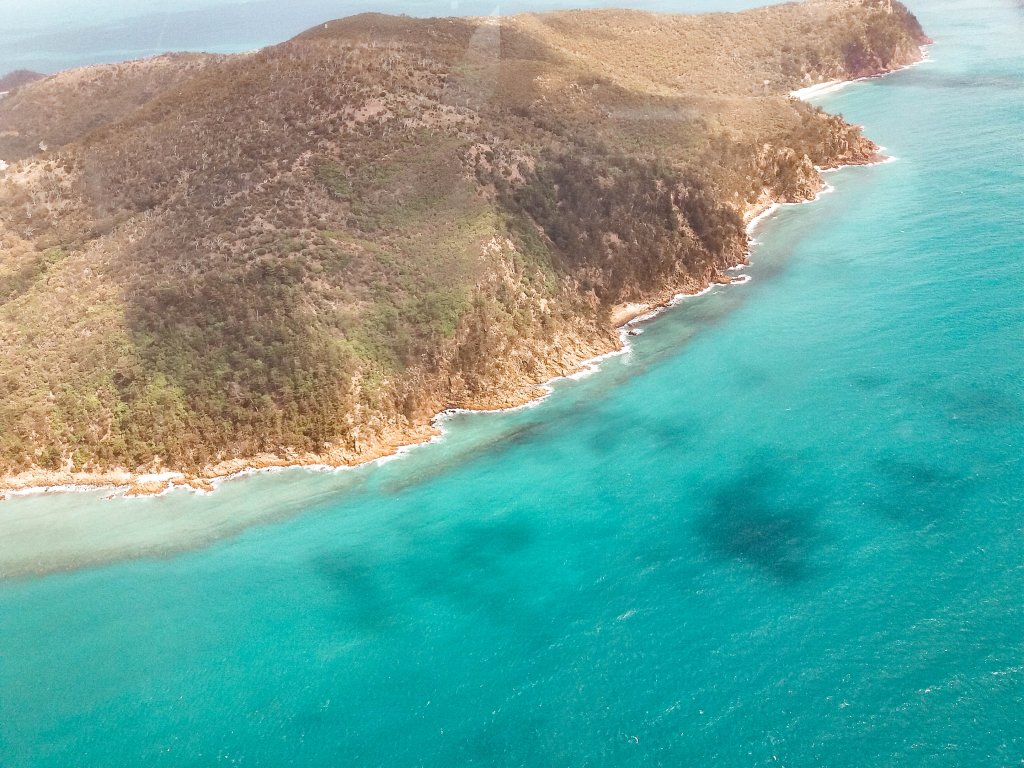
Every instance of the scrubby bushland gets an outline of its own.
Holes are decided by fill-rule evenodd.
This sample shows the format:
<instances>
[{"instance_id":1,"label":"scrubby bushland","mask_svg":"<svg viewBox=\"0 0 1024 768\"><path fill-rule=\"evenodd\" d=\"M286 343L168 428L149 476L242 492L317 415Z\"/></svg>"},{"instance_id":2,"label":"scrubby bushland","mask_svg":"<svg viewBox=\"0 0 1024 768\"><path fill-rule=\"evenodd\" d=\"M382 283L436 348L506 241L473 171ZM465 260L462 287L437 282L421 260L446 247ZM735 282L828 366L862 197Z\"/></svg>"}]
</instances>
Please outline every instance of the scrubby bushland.
<instances>
[{"instance_id":1,"label":"scrubby bushland","mask_svg":"<svg viewBox=\"0 0 1024 768\"><path fill-rule=\"evenodd\" d=\"M813 166L869 160L875 148L856 129L786 95L815 79L865 74L905 63L924 39L916 20L898 3L828 0L704 17L597 11L528 15L502 20L417 20L369 14L322 25L282 45L239 57L175 56L74 71L23 84L0 103L0 157L15 162L0 179L0 474L40 467L70 471L125 466L203 467L228 458L297 451L351 459L445 406L506 403L538 381L615 342L608 320L614 305L704 283L744 253L743 213L760 202L808 197L819 183Z\"/></svg>"}]
</instances>

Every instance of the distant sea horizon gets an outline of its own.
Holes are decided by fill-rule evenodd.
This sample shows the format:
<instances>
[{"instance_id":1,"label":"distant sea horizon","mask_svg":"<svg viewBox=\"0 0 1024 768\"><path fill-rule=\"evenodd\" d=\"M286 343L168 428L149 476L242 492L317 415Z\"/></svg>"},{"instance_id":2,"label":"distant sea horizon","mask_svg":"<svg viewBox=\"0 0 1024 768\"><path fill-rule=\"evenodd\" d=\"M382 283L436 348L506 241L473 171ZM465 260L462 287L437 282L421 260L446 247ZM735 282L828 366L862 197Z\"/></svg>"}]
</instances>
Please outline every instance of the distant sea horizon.
<instances>
[{"instance_id":1,"label":"distant sea horizon","mask_svg":"<svg viewBox=\"0 0 1024 768\"><path fill-rule=\"evenodd\" d=\"M490 0L403 0L338 2L334 0L295 0L285 3L274 0L179 0L170 11L165 0L145 0L113 7L102 0L41 0L29 4L18 0L0 0L0 76L20 68L48 74L74 67L136 59L172 51L202 51L214 53L239 53L282 42L317 24L369 11L414 16L484 16L572 8L629 7L643 10L686 13L739 10L773 3L754 0L634 0L630 2L602 2L598 0L511 0L503 3Z\"/></svg>"}]
</instances>

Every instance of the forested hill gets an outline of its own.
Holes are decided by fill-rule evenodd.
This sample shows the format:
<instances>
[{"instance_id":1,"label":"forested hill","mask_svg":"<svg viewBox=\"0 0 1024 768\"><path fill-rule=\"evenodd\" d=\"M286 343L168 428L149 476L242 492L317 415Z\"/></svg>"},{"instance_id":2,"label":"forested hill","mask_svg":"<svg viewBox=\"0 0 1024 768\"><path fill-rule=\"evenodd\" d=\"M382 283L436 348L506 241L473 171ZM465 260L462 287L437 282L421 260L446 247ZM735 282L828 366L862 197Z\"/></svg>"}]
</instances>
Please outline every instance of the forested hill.
<instances>
[{"instance_id":1,"label":"forested hill","mask_svg":"<svg viewBox=\"0 0 1024 768\"><path fill-rule=\"evenodd\" d=\"M358 460L421 430L438 410L453 406L495 406L523 400L536 384L614 346L613 308L703 286L745 255L744 215L769 201L808 199L820 186L815 166L866 162L877 149L856 128L788 96L791 90L825 80L876 74L916 60L925 37L915 19L898 2L820 0L733 14L679 16L623 11L578 11L489 19L417 19L368 14L323 24L281 45L240 56L178 55L71 71L19 84L0 104L0 242L0 472L11 483L113 470L176 469L208 475L225 470L225 461Z\"/></svg>"}]
</instances>

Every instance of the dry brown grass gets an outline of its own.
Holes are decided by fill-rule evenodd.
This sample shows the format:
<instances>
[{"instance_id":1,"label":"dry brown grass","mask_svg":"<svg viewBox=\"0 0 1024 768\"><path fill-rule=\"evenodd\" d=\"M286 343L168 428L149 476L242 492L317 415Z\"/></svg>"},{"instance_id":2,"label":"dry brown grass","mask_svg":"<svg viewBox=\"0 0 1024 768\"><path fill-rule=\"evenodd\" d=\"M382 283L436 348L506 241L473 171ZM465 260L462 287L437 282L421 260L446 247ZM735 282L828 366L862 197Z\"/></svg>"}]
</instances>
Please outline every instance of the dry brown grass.
<instances>
[{"instance_id":1,"label":"dry brown grass","mask_svg":"<svg viewBox=\"0 0 1024 768\"><path fill-rule=\"evenodd\" d=\"M648 299L674 287L700 285L743 256L743 211L760 200L806 198L818 181L812 165L865 160L873 148L855 129L785 95L810 79L832 78L901 64L920 40L910 17L881 11L875 2L818 1L732 15L681 17L622 11L567 12L489 20L419 20L368 14L322 25L280 46L240 57L176 56L69 72L23 86L0 104L0 158L21 160L0 177L0 473L38 466L84 468L164 464L183 469L264 452L327 451L351 456L448 406L515 401L536 382L613 343L609 311L618 302Z\"/></svg>"},{"instance_id":2,"label":"dry brown grass","mask_svg":"<svg viewBox=\"0 0 1024 768\"><path fill-rule=\"evenodd\" d=\"M65 71L24 84L0 102L0 158L12 162L38 153L41 142L52 152L82 138L95 129L121 120L158 95L193 77L205 67L219 61L221 57L198 54L174 54L111 65L98 65Z\"/></svg>"}]
</instances>

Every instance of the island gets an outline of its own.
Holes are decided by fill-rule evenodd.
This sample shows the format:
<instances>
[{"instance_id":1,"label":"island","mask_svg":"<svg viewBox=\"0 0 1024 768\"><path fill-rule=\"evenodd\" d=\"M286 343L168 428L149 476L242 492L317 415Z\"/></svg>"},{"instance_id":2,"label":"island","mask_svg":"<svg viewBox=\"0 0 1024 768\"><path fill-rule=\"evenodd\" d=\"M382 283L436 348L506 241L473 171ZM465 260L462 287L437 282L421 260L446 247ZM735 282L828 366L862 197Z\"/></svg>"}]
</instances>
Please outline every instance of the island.
<instances>
[{"instance_id":1,"label":"island","mask_svg":"<svg viewBox=\"0 0 1024 768\"><path fill-rule=\"evenodd\" d=\"M0 492L69 485L112 485L152 493L174 484L209 490L211 481L246 469L296 465L350 466L436 434L435 415L452 408L499 409L537 398L540 385L622 345L618 326L678 295L730 280L727 270L748 258L747 223L774 203L810 200L822 189L821 169L878 161L880 151L858 128L791 95L818 84L880 75L919 61L928 40L914 16L896 0L812 0L732 14L674 15L618 10L555 12L506 17L425 19L369 14L324 23L282 44L243 55L169 54L140 61L5 78L0 119Z\"/></svg>"}]
</instances>

